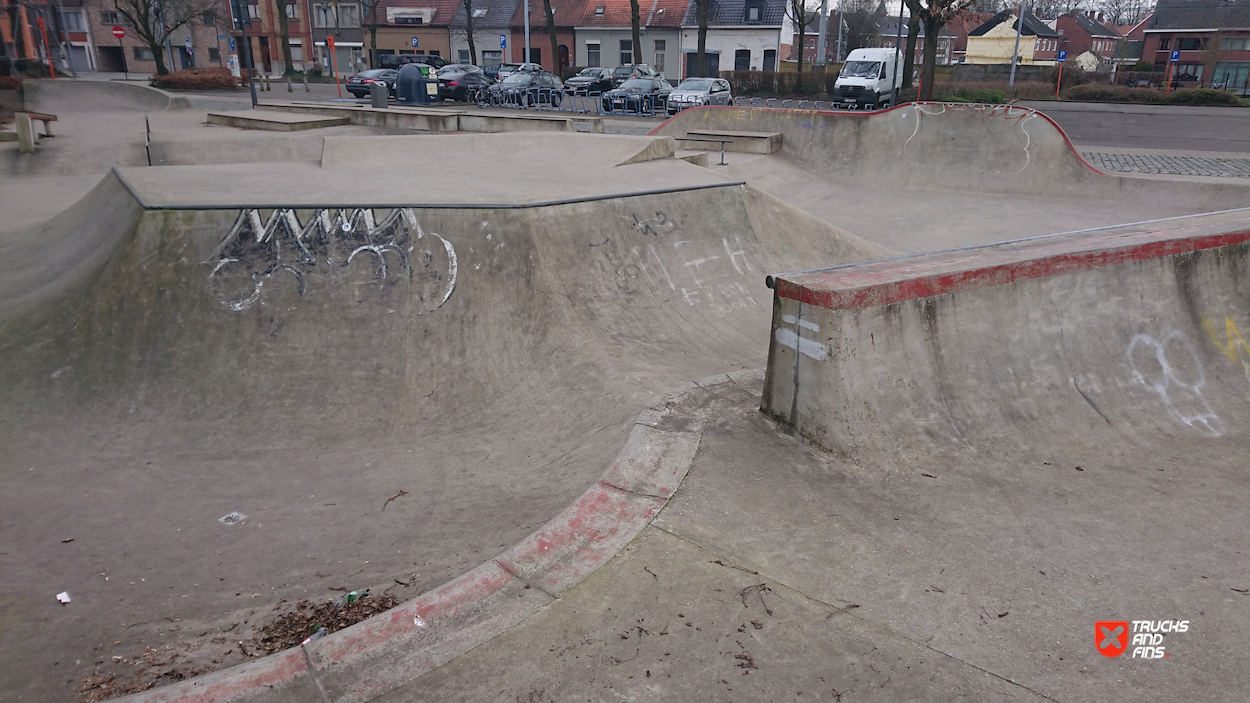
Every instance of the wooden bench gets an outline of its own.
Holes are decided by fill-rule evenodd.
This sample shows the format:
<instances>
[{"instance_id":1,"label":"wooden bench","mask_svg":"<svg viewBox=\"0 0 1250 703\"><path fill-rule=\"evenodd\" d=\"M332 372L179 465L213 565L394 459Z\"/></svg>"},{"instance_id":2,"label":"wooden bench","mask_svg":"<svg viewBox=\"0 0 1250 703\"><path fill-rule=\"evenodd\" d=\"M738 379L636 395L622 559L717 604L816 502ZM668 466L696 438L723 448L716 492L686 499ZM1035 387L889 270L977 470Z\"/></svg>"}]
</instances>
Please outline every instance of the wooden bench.
<instances>
[{"instance_id":1,"label":"wooden bench","mask_svg":"<svg viewBox=\"0 0 1250 703\"><path fill-rule=\"evenodd\" d=\"M37 121L42 122L44 127L42 136L49 138L54 136L51 129L50 124L58 120L57 116L52 114L31 112L24 113L33 121Z\"/></svg>"},{"instance_id":2,"label":"wooden bench","mask_svg":"<svg viewBox=\"0 0 1250 703\"><path fill-rule=\"evenodd\" d=\"M780 150L782 142L782 133L776 133L741 131L706 129L696 129L687 131L687 137L698 138L734 140L726 145L724 150L728 151L761 154L773 154ZM703 146L689 145L687 149L706 149L719 148L719 146Z\"/></svg>"}]
</instances>

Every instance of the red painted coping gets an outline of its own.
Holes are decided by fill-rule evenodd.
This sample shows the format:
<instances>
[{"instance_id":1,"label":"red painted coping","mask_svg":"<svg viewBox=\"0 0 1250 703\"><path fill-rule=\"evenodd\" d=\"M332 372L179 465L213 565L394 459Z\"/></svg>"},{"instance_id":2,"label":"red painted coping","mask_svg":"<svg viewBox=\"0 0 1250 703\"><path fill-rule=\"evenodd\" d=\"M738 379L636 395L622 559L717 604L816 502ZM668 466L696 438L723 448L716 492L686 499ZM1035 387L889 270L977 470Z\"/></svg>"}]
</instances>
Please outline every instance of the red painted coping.
<instances>
[{"instance_id":1,"label":"red painted coping","mask_svg":"<svg viewBox=\"0 0 1250 703\"><path fill-rule=\"evenodd\" d=\"M500 634L555 600L612 558L642 531L676 492L697 452L704 424L699 412L703 398L714 397L725 383L739 386L762 379L762 369L710 377L679 387L639 415L622 450L600 478L574 504L523 541L492 560L442 586L365 621L302 646L207 675L119 699L118 703L185 703L320 700L347 703L372 700Z\"/></svg>"},{"instance_id":2,"label":"red painted coping","mask_svg":"<svg viewBox=\"0 0 1250 703\"><path fill-rule=\"evenodd\" d=\"M970 248L899 257L822 270L784 274L773 277L777 296L829 309L866 308L978 288L1002 285L1030 279L1247 243L1250 238L1250 209L1234 211L1231 219L1224 213L1169 219L1172 228L1154 229L1165 221L1093 231L1054 235Z\"/></svg>"},{"instance_id":3,"label":"red painted coping","mask_svg":"<svg viewBox=\"0 0 1250 703\"><path fill-rule=\"evenodd\" d=\"M1044 119L1056 129L1075 158L1084 166L1095 173L1102 175L1108 175L1085 160L1077 150L1062 127L1045 113L1027 107L1014 105L997 105L966 103L944 103L937 101L925 101L899 104L883 110L865 111L849 111L807 110L738 106L700 106L686 109L667 119L650 132L647 136L657 136L657 132L671 122L680 118L683 114L706 110L760 110L796 112L844 117L855 117L866 118L887 113L894 110L925 105L939 105L944 107L968 110L989 108L1002 109L1006 112L1017 110L1024 114L1031 113Z\"/></svg>"}]
</instances>

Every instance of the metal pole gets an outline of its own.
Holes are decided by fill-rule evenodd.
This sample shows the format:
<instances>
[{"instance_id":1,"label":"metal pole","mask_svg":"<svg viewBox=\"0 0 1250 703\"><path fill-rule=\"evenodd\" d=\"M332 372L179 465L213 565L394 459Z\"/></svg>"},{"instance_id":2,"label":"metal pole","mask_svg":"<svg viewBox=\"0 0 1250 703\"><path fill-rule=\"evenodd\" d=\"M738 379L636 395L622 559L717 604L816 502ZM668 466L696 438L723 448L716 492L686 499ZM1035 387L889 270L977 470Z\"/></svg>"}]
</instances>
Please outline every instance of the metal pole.
<instances>
[{"instance_id":1,"label":"metal pole","mask_svg":"<svg viewBox=\"0 0 1250 703\"><path fill-rule=\"evenodd\" d=\"M531 55L530 36L530 30L529 17L530 9L529 0L525 0L524 5L524 27L525 39L524 54L521 63L528 63ZM637 53L635 48L634 57Z\"/></svg>"},{"instance_id":2,"label":"metal pole","mask_svg":"<svg viewBox=\"0 0 1250 703\"><path fill-rule=\"evenodd\" d=\"M1023 21L1023 0L1018 4L1018 12L1017 31L1011 66L1009 81L1009 87L1013 87L1019 55L1019 47Z\"/></svg>"},{"instance_id":3,"label":"metal pole","mask_svg":"<svg viewBox=\"0 0 1250 703\"><path fill-rule=\"evenodd\" d=\"M253 66L252 48L246 30L248 24L250 24L250 16L247 24L240 22L243 43L246 49L246 66L249 78L249 83L252 105L254 109L258 103Z\"/></svg>"},{"instance_id":4,"label":"metal pole","mask_svg":"<svg viewBox=\"0 0 1250 703\"><path fill-rule=\"evenodd\" d=\"M835 63L840 62L843 56L844 18L844 9L843 4L846 0L840 0L839 5L840 9L839 14L837 52L835 56Z\"/></svg>"},{"instance_id":5,"label":"metal pole","mask_svg":"<svg viewBox=\"0 0 1250 703\"><path fill-rule=\"evenodd\" d=\"M60 23L65 42L65 53L73 78L77 80L77 75L76 70L73 64L72 51L65 20L65 13L63 5L63 0L58 0L60 16Z\"/></svg>"},{"instance_id":6,"label":"metal pole","mask_svg":"<svg viewBox=\"0 0 1250 703\"><path fill-rule=\"evenodd\" d=\"M901 51L901 35L902 20L905 0L900 0L900 9L896 31L896 50L892 81L892 89L893 95L892 104L898 103L898 85L899 87L898 75Z\"/></svg>"},{"instance_id":7,"label":"metal pole","mask_svg":"<svg viewBox=\"0 0 1250 703\"><path fill-rule=\"evenodd\" d=\"M828 0L822 0L821 11L818 35L818 44L816 58L816 63L823 66L826 64L827 29L828 9Z\"/></svg>"},{"instance_id":8,"label":"metal pole","mask_svg":"<svg viewBox=\"0 0 1250 703\"><path fill-rule=\"evenodd\" d=\"M124 80L128 80L128 68L125 53L123 42L121 37L118 38L119 44L119 48L121 51L121 56L124 75Z\"/></svg>"}]
</instances>

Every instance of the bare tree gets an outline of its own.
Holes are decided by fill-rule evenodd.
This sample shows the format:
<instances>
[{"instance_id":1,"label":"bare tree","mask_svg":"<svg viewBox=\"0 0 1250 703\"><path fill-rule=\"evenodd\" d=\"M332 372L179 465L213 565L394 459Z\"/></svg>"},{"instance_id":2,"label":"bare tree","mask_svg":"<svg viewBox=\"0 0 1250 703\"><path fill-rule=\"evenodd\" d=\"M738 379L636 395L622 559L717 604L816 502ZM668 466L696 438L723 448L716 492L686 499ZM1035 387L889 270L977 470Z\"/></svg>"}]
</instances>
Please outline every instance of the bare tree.
<instances>
[{"instance_id":1,"label":"bare tree","mask_svg":"<svg viewBox=\"0 0 1250 703\"><path fill-rule=\"evenodd\" d=\"M808 11L806 7L806 0L787 0L785 11L786 15L794 25L797 39L797 71L801 73L803 69L803 55L807 29L819 21L819 12L813 13Z\"/></svg>"},{"instance_id":2,"label":"bare tree","mask_svg":"<svg viewBox=\"0 0 1250 703\"><path fill-rule=\"evenodd\" d=\"M871 47L878 32L877 17L874 11L876 6L873 0L843 0L840 7L841 11L843 52L843 56L856 49L860 48ZM836 35L832 40L836 43ZM839 55L838 60L843 59Z\"/></svg>"},{"instance_id":3,"label":"bare tree","mask_svg":"<svg viewBox=\"0 0 1250 703\"><path fill-rule=\"evenodd\" d=\"M470 54L471 64L477 65L477 57L474 36L474 21L472 0L463 0L463 4L465 11L466 33L467 42L469 46Z\"/></svg>"},{"instance_id":4,"label":"bare tree","mask_svg":"<svg viewBox=\"0 0 1250 703\"><path fill-rule=\"evenodd\" d=\"M377 14L380 2L380 0L359 0L362 6L367 18L365 25L370 34L370 42L369 65L372 68L378 68L377 57L377 43L376 43L378 28L380 23ZM286 40L284 36L284 46Z\"/></svg>"},{"instance_id":5,"label":"bare tree","mask_svg":"<svg viewBox=\"0 0 1250 703\"><path fill-rule=\"evenodd\" d=\"M156 64L157 74L163 76L169 73L164 60L164 45L169 36L190 23L206 9L212 8L213 3L202 0L114 0L114 7L132 26L137 37L146 44L151 51Z\"/></svg>"},{"instance_id":6,"label":"bare tree","mask_svg":"<svg viewBox=\"0 0 1250 703\"><path fill-rule=\"evenodd\" d=\"M634 50L631 52L632 64L645 63L641 60L642 54L642 48L640 30L640 9L638 0L630 0L631 10L632 45Z\"/></svg>"},{"instance_id":7,"label":"bare tree","mask_svg":"<svg viewBox=\"0 0 1250 703\"><path fill-rule=\"evenodd\" d=\"M712 0L695 0L698 28L696 59L697 66L692 75L697 76L703 76L706 72L706 44L709 16L709 7Z\"/></svg>"},{"instance_id":8,"label":"bare tree","mask_svg":"<svg viewBox=\"0 0 1250 703\"><path fill-rule=\"evenodd\" d=\"M924 28L925 40L922 63L920 100L930 100L932 96L939 34L942 27L971 4L974 0L908 0L908 5L912 7L914 16L918 17Z\"/></svg>"},{"instance_id":9,"label":"bare tree","mask_svg":"<svg viewBox=\"0 0 1250 703\"><path fill-rule=\"evenodd\" d=\"M551 58L553 67L552 72L558 76L560 75L559 59L558 52L558 40L554 22L554 18L550 0L543 0L546 27L549 38L551 50Z\"/></svg>"},{"instance_id":10,"label":"bare tree","mask_svg":"<svg viewBox=\"0 0 1250 703\"><path fill-rule=\"evenodd\" d=\"M1093 6L1103 13L1106 20L1110 23L1117 26L1126 26L1135 24L1145 18L1153 8L1152 4L1147 0L1098 0Z\"/></svg>"},{"instance_id":11,"label":"bare tree","mask_svg":"<svg viewBox=\"0 0 1250 703\"><path fill-rule=\"evenodd\" d=\"M915 50L920 31L919 4L918 0L906 0L909 7L909 16L906 41L904 50L902 72L902 81L900 89L910 88L913 82Z\"/></svg>"},{"instance_id":12,"label":"bare tree","mask_svg":"<svg viewBox=\"0 0 1250 703\"><path fill-rule=\"evenodd\" d=\"M275 23L278 27L281 49L284 65L284 75L291 75L294 71L290 43L288 7L299 7L288 0L274 0Z\"/></svg>"}]
</instances>

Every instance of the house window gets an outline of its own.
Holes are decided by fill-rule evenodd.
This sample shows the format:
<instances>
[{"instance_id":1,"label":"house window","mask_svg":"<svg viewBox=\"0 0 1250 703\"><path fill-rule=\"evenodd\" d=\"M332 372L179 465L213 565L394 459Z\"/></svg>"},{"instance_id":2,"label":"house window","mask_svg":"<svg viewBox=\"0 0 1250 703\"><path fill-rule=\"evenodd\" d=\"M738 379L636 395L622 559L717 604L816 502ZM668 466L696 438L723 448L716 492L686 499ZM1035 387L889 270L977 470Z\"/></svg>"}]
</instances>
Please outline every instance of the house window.
<instances>
[{"instance_id":1,"label":"house window","mask_svg":"<svg viewBox=\"0 0 1250 703\"><path fill-rule=\"evenodd\" d=\"M587 50L587 67L601 67L600 48L600 42L587 42L586 46Z\"/></svg>"},{"instance_id":2,"label":"house window","mask_svg":"<svg viewBox=\"0 0 1250 703\"><path fill-rule=\"evenodd\" d=\"M1246 38L1226 38L1222 39L1220 49L1228 51L1241 51L1250 50L1250 37Z\"/></svg>"},{"instance_id":3,"label":"house window","mask_svg":"<svg viewBox=\"0 0 1250 703\"><path fill-rule=\"evenodd\" d=\"M216 24L216 12L213 10L206 10L201 13L201 25L208 27L214 27Z\"/></svg>"},{"instance_id":4,"label":"house window","mask_svg":"<svg viewBox=\"0 0 1250 703\"><path fill-rule=\"evenodd\" d=\"M485 18L488 12L488 9L474 9L473 13L473 17L476 19Z\"/></svg>"},{"instance_id":5,"label":"house window","mask_svg":"<svg viewBox=\"0 0 1250 703\"><path fill-rule=\"evenodd\" d=\"M471 59L469 50L465 49L459 49L458 52L458 62L462 64L469 64Z\"/></svg>"},{"instance_id":6,"label":"house window","mask_svg":"<svg viewBox=\"0 0 1250 703\"><path fill-rule=\"evenodd\" d=\"M313 4L314 16L314 26L320 28L331 28L335 26L334 8L328 4Z\"/></svg>"},{"instance_id":7,"label":"house window","mask_svg":"<svg viewBox=\"0 0 1250 703\"><path fill-rule=\"evenodd\" d=\"M633 65L632 40L620 40L619 44L620 48L620 65Z\"/></svg>"},{"instance_id":8,"label":"house window","mask_svg":"<svg viewBox=\"0 0 1250 703\"><path fill-rule=\"evenodd\" d=\"M1161 38L1159 45L1159 50L1168 50L1170 43L1170 38Z\"/></svg>"},{"instance_id":9,"label":"house window","mask_svg":"<svg viewBox=\"0 0 1250 703\"><path fill-rule=\"evenodd\" d=\"M777 52L778 51L771 49L764 50L763 70L771 72L776 70Z\"/></svg>"},{"instance_id":10,"label":"house window","mask_svg":"<svg viewBox=\"0 0 1250 703\"><path fill-rule=\"evenodd\" d=\"M250 4L249 7L249 19L252 23L259 20L259 7L255 4Z\"/></svg>"},{"instance_id":11,"label":"house window","mask_svg":"<svg viewBox=\"0 0 1250 703\"><path fill-rule=\"evenodd\" d=\"M1204 64L1177 64L1172 75L1173 80L1178 81L1193 82L1203 80Z\"/></svg>"},{"instance_id":12,"label":"house window","mask_svg":"<svg viewBox=\"0 0 1250 703\"><path fill-rule=\"evenodd\" d=\"M751 52L749 49L739 49L735 51L734 68L735 71L742 71L749 70L750 66Z\"/></svg>"},{"instance_id":13,"label":"house window","mask_svg":"<svg viewBox=\"0 0 1250 703\"><path fill-rule=\"evenodd\" d=\"M527 61L531 63L541 64L541 49L537 47L530 47L530 55Z\"/></svg>"},{"instance_id":14,"label":"house window","mask_svg":"<svg viewBox=\"0 0 1250 703\"><path fill-rule=\"evenodd\" d=\"M423 16L407 16L399 15L394 18L394 24L409 25L419 25L423 24Z\"/></svg>"},{"instance_id":15,"label":"house window","mask_svg":"<svg viewBox=\"0 0 1250 703\"><path fill-rule=\"evenodd\" d=\"M1204 38L1178 38L1175 48L1179 50L1203 50L1207 48L1208 44L1208 39Z\"/></svg>"},{"instance_id":16,"label":"house window","mask_svg":"<svg viewBox=\"0 0 1250 703\"><path fill-rule=\"evenodd\" d=\"M115 11L101 11L101 20L103 25L110 26L128 26L129 24L125 17L122 13Z\"/></svg>"},{"instance_id":17,"label":"house window","mask_svg":"<svg viewBox=\"0 0 1250 703\"><path fill-rule=\"evenodd\" d=\"M502 63L502 51L493 50L491 51L484 51L482 55L483 66L489 66L498 65Z\"/></svg>"},{"instance_id":18,"label":"house window","mask_svg":"<svg viewBox=\"0 0 1250 703\"><path fill-rule=\"evenodd\" d=\"M339 27L352 28L360 26L360 19L359 6L354 4L339 5Z\"/></svg>"},{"instance_id":19,"label":"house window","mask_svg":"<svg viewBox=\"0 0 1250 703\"><path fill-rule=\"evenodd\" d=\"M73 10L67 10L62 14L64 27L66 31L82 32L85 31L83 16L81 11Z\"/></svg>"},{"instance_id":20,"label":"house window","mask_svg":"<svg viewBox=\"0 0 1250 703\"><path fill-rule=\"evenodd\" d=\"M209 60L211 61L220 63L221 59L220 50L216 48L209 48L208 51Z\"/></svg>"},{"instance_id":21,"label":"house window","mask_svg":"<svg viewBox=\"0 0 1250 703\"><path fill-rule=\"evenodd\" d=\"M744 23L751 24L761 23L763 20L763 0L747 0L744 11Z\"/></svg>"},{"instance_id":22,"label":"house window","mask_svg":"<svg viewBox=\"0 0 1250 703\"><path fill-rule=\"evenodd\" d=\"M133 55L136 60L150 61L154 61L154 56L152 51L149 47L143 46L135 46L133 49Z\"/></svg>"},{"instance_id":23,"label":"house window","mask_svg":"<svg viewBox=\"0 0 1250 703\"><path fill-rule=\"evenodd\" d=\"M298 9L298 5L294 4L286 4L286 18L289 20L299 20Z\"/></svg>"},{"instance_id":24,"label":"house window","mask_svg":"<svg viewBox=\"0 0 1250 703\"><path fill-rule=\"evenodd\" d=\"M654 40L654 60L652 66L657 73L663 73L665 68L666 40Z\"/></svg>"},{"instance_id":25,"label":"house window","mask_svg":"<svg viewBox=\"0 0 1250 703\"><path fill-rule=\"evenodd\" d=\"M301 64L304 59L302 43L302 40L298 39L290 39L290 47L292 62L294 64Z\"/></svg>"},{"instance_id":26,"label":"house window","mask_svg":"<svg viewBox=\"0 0 1250 703\"><path fill-rule=\"evenodd\" d=\"M597 6L595 10L595 15L601 16L603 15L605 10L605 6Z\"/></svg>"}]
</instances>

